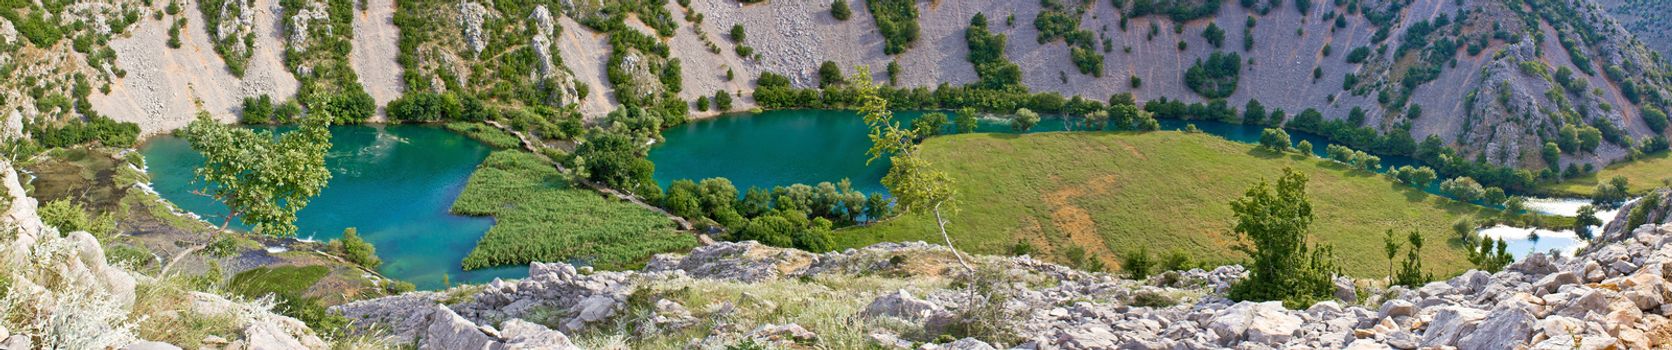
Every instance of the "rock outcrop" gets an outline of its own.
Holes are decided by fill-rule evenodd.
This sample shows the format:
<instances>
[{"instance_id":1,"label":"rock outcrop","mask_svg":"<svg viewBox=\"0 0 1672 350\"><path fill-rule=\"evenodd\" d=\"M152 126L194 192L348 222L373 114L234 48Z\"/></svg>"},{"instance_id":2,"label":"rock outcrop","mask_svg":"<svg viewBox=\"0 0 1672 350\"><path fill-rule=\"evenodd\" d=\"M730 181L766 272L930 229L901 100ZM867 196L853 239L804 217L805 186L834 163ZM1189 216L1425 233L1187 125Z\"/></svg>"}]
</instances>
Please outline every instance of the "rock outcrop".
<instances>
[{"instance_id":1,"label":"rock outcrop","mask_svg":"<svg viewBox=\"0 0 1672 350\"><path fill-rule=\"evenodd\" d=\"M1630 236L1575 257L1552 257L1538 252L1496 273L1474 271L1416 288L1395 287L1360 301L1344 279L1343 299L1321 302L1301 310L1286 309L1278 302L1230 301L1223 296L1229 285L1246 275L1241 267L1171 272L1140 282L1070 269L1024 257L979 257L978 263L1012 279L981 290L1006 290L1003 297L958 287L877 291L873 300L846 318L884 320L921 329L914 334L943 334L978 314L1003 315L1000 327L1014 332L1014 343L988 343L976 338L926 345L922 349L1048 348L1069 349L1146 348L1199 349L1230 347L1253 349L1302 348L1408 349L1437 347L1465 349L1648 348L1671 346L1672 282L1672 225L1642 226ZM638 291L655 290L691 279L773 288L777 285L840 276L900 274L902 280L949 273L959 280L983 275L964 275L942 247L921 243L886 243L842 252L815 254L745 242L702 246L685 255L658 255L643 272L596 272L563 264L533 264L528 280L492 282L467 301L442 307L436 293L419 293L364 301L338 307L365 327L381 325L402 336L474 345L508 341L507 331L514 326L548 333L524 321L558 313L546 320L567 332L586 331L614 320L626 318L655 320L639 325L640 336L655 336L657 331L680 328L729 311L704 310L697 315L669 299L655 299L641 309ZM744 340L765 344L816 343L822 330L794 324L764 323L740 329L715 329L707 339L692 340L693 344L728 344ZM907 333L877 332L868 341L884 348L914 348ZM628 316L636 310L650 310L652 317ZM1030 285L1028 276L1053 283Z\"/></svg>"},{"instance_id":2,"label":"rock outcrop","mask_svg":"<svg viewBox=\"0 0 1672 350\"><path fill-rule=\"evenodd\" d=\"M159 283L152 278L108 263L101 243L89 233L80 231L63 234L56 228L45 224L37 214L38 201L26 196L10 163L0 162L6 201L0 223L11 236L0 248L0 279L9 284L0 300L0 315L29 315L24 327L8 330L0 325L0 349L67 348L180 349L171 345L142 340L135 329L136 289L142 285ZM182 309L165 311L169 313L189 312L200 315L222 315L234 327L244 329L237 343L250 349L326 349L331 348L302 322L270 311L271 305L230 300L215 294L189 292Z\"/></svg>"}]
</instances>

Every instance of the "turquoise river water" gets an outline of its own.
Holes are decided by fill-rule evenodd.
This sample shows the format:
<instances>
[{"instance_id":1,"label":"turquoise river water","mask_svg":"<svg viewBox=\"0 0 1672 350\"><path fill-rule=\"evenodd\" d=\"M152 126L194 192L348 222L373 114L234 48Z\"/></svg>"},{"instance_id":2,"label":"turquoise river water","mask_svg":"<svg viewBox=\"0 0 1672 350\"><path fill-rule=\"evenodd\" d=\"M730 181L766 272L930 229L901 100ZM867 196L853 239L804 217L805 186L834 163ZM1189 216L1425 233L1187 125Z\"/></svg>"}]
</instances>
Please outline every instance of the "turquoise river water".
<instances>
[{"instance_id":1,"label":"turquoise river water","mask_svg":"<svg viewBox=\"0 0 1672 350\"><path fill-rule=\"evenodd\" d=\"M475 168L491 150L475 140L437 127L402 125L382 126L332 126L332 147L326 160L332 176L325 190L298 214L298 238L322 240L338 239L345 228L355 227L360 235L375 245L383 263L379 270L386 276L411 282L424 289L440 289L444 274L452 283L490 281L495 277L518 277L526 274L526 266L463 271L459 263L494 222L492 218L454 215L448 211ZM204 159L181 138L162 136L148 141L142 148L155 190L164 198L218 226L227 211L223 205L192 191L202 188L192 172ZM248 228L235 220L234 227Z\"/></svg>"}]
</instances>

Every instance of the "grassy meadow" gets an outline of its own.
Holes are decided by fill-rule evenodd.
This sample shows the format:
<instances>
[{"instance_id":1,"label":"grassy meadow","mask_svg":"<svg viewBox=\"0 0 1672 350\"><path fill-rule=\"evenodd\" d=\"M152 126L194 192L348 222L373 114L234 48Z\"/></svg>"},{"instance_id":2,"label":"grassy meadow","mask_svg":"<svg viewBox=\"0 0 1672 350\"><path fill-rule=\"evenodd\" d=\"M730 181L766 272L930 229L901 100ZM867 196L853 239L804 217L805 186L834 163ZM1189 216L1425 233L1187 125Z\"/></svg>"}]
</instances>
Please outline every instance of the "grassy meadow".
<instances>
[{"instance_id":1,"label":"grassy meadow","mask_svg":"<svg viewBox=\"0 0 1672 350\"><path fill-rule=\"evenodd\" d=\"M959 249L980 253L1005 254L1024 241L1034 255L1063 263L1078 248L1115 269L1122 254L1144 248L1156 256L1177 248L1196 260L1216 263L1242 261L1247 256L1231 248L1237 244L1230 202L1259 181L1275 181L1288 166L1309 175L1308 193L1317 218L1311 227L1313 240L1333 245L1345 271L1353 276L1376 277L1387 275L1388 262L1383 252L1383 232L1391 228L1402 238L1413 229L1425 236L1424 266L1438 277L1459 273L1471 266L1451 226L1458 218L1498 216L1497 211L1457 202L1397 183L1384 176L1321 159L1294 154L1278 155L1209 135L1177 132L1125 133L1093 133L1077 132L1016 135L970 134L936 137L926 140L922 151L938 168L950 172L958 189L955 211L948 215L948 229ZM881 241L942 241L929 215L908 214L885 222L838 231L836 238L841 248L862 246Z\"/></svg>"},{"instance_id":2,"label":"grassy meadow","mask_svg":"<svg viewBox=\"0 0 1672 350\"><path fill-rule=\"evenodd\" d=\"M1664 186L1668 186L1668 182L1672 180L1672 152L1663 152L1656 155L1648 156L1635 161L1608 166L1591 175L1584 176L1545 186L1545 190L1552 193L1582 196L1588 196L1592 194L1599 181L1607 181L1616 176L1623 176L1627 178L1630 192L1640 194Z\"/></svg>"}]
</instances>

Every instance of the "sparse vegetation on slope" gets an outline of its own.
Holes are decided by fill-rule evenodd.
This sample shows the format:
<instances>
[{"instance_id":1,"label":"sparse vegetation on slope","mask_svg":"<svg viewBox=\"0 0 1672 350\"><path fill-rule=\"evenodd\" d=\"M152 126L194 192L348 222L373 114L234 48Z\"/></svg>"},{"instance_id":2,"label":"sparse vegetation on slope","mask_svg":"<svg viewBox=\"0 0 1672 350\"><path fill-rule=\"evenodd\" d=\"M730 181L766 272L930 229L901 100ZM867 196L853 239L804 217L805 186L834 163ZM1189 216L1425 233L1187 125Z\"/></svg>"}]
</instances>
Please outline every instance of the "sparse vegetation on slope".
<instances>
[{"instance_id":1,"label":"sparse vegetation on slope","mask_svg":"<svg viewBox=\"0 0 1672 350\"><path fill-rule=\"evenodd\" d=\"M291 24L292 30L306 30L300 35L292 35L286 43L285 64L290 71L295 73L300 84L297 99L311 111L323 112L333 117L333 123L342 124L364 123L377 111L376 103L360 83L348 59L352 46L351 42L354 34L352 22L356 6L354 0L281 0L282 18Z\"/></svg>"}]
</instances>

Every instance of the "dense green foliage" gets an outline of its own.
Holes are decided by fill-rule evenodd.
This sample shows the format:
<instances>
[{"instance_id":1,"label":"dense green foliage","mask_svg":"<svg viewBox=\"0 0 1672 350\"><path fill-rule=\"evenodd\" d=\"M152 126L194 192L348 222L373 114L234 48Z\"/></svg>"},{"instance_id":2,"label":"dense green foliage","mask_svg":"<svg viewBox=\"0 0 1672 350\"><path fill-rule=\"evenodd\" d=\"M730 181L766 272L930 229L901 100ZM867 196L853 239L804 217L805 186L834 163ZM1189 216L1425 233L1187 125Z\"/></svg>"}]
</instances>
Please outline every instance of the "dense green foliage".
<instances>
[{"instance_id":1,"label":"dense green foliage","mask_svg":"<svg viewBox=\"0 0 1672 350\"><path fill-rule=\"evenodd\" d=\"M368 269L375 269L382 264L381 259L377 256L375 247L370 243L366 241L358 235L357 229L350 227L343 232L341 239L332 241L330 245L331 250L335 252L350 262L359 265Z\"/></svg>"},{"instance_id":2,"label":"dense green foliage","mask_svg":"<svg viewBox=\"0 0 1672 350\"><path fill-rule=\"evenodd\" d=\"M1026 89L1021 84L1021 71L1019 66L1009 60L1005 55L1006 35L990 32L985 14L977 13L971 20L965 34L966 41L969 49L967 59L974 67L979 77L978 82L973 86L985 89L997 89L1020 90Z\"/></svg>"},{"instance_id":3,"label":"dense green foliage","mask_svg":"<svg viewBox=\"0 0 1672 350\"><path fill-rule=\"evenodd\" d=\"M194 172L204 183L201 192L229 208L222 225L223 230L235 216L261 234L283 237L294 235L296 231L296 213L321 191L331 176L325 165L325 155L331 146L330 135L321 117L306 123L300 129L277 135L270 132L221 125L202 112L197 119L185 128L183 134L193 149L204 156L205 162Z\"/></svg>"},{"instance_id":4,"label":"dense green foliage","mask_svg":"<svg viewBox=\"0 0 1672 350\"><path fill-rule=\"evenodd\" d=\"M1242 59L1237 53L1214 52L1206 61L1198 60L1186 71L1184 78L1186 85L1193 91L1206 98L1213 99L1228 97L1236 90L1240 75Z\"/></svg>"},{"instance_id":5,"label":"dense green foliage","mask_svg":"<svg viewBox=\"0 0 1672 350\"><path fill-rule=\"evenodd\" d=\"M629 268L641 263L656 253L688 248L695 245L695 237L674 230L671 221L655 213L628 203L605 197L593 191L574 187L553 166L534 154L518 151L497 151L489 156L478 168L453 206L453 211L458 214L493 216L497 221L464 260L463 267L469 269L526 264L533 261L573 261L611 269Z\"/></svg>"},{"instance_id":6,"label":"dense green foliage","mask_svg":"<svg viewBox=\"0 0 1672 350\"><path fill-rule=\"evenodd\" d=\"M920 28L917 22L919 14L914 0L866 0L867 7L874 18L877 26L885 41L884 52L890 55L900 54L912 46L919 36Z\"/></svg>"},{"instance_id":7,"label":"dense green foliage","mask_svg":"<svg viewBox=\"0 0 1672 350\"><path fill-rule=\"evenodd\" d=\"M1310 227L1315 217L1306 193L1307 175L1286 168L1283 177L1278 180L1275 190L1264 181L1249 189L1245 196L1230 204L1238 219L1234 229L1240 239L1252 245L1241 248L1251 257L1249 277L1233 285L1229 297L1235 300L1280 300L1292 308L1305 307L1318 300L1333 298L1334 286L1331 279L1340 271L1335 265L1333 250L1330 246L1309 243Z\"/></svg>"},{"instance_id":8,"label":"dense green foliage","mask_svg":"<svg viewBox=\"0 0 1672 350\"><path fill-rule=\"evenodd\" d=\"M1268 128L1263 131L1258 143L1261 148L1271 152L1281 153L1290 149L1291 145L1291 139L1289 134L1285 131L1279 128Z\"/></svg>"},{"instance_id":9,"label":"dense green foliage","mask_svg":"<svg viewBox=\"0 0 1672 350\"><path fill-rule=\"evenodd\" d=\"M34 122L25 124L25 128L33 139L42 146L49 148L65 147L75 145L96 142L103 145L118 147L130 147L136 144L140 130L137 124L129 122L119 122L103 116L94 116L85 121L75 120L56 126Z\"/></svg>"}]
</instances>

